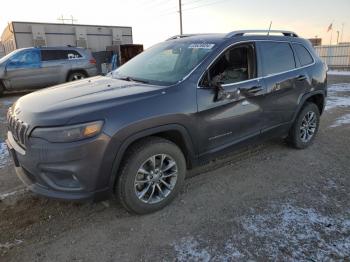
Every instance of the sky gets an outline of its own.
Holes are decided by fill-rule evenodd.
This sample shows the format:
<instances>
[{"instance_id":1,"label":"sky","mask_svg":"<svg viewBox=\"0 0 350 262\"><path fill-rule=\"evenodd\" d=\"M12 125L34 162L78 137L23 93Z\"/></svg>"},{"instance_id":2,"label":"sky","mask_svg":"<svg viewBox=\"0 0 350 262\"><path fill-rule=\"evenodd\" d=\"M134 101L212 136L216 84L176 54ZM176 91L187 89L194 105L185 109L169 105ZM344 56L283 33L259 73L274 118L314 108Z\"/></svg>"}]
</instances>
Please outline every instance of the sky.
<instances>
[{"instance_id":1,"label":"sky","mask_svg":"<svg viewBox=\"0 0 350 262\"><path fill-rule=\"evenodd\" d=\"M209 0L182 0L183 5L183 33L223 33L243 29L267 29L272 20L272 29L282 29L294 31L302 37L309 38L317 36L323 38L323 44L330 44L331 32L327 33L327 29L332 22L333 26L333 43L337 42L337 30L340 38L343 24L343 41L350 42L350 0ZM132 26L134 43L141 44L147 47L179 33L179 25L178 0L106 0L102 1L62 0L57 1L41 0L2 0L0 7L0 36L9 21L26 21L60 23L58 19L62 15L67 18L73 16L76 24L88 24L126 26Z\"/></svg>"}]
</instances>

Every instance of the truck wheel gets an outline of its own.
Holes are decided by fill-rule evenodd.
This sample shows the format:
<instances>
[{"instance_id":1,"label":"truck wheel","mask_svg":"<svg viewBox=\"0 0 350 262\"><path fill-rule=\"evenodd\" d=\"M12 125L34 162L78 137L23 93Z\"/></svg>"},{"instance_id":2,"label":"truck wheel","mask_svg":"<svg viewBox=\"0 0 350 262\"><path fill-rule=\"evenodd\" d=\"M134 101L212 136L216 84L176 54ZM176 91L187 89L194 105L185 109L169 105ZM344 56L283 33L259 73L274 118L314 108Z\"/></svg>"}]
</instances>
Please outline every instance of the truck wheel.
<instances>
[{"instance_id":1,"label":"truck wheel","mask_svg":"<svg viewBox=\"0 0 350 262\"><path fill-rule=\"evenodd\" d=\"M306 103L302 109L299 113L289 133L287 140L290 145L298 149L303 149L307 147L312 144L313 140L314 140L319 128L320 119L320 115L318 107L313 103Z\"/></svg>"},{"instance_id":2,"label":"truck wheel","mask_svg":"<svg viewBox=\"0 0 350 262\"><path fill-rule=\"evenodd\" d=\"M70 74L68 78L68 82L80 80L86 78L86 75L84 73L80 72L74 72Z\"/></svg>"},{"instance_id":3,"label":"truck wheel","mask_svg":"<svg viewBox=\"0 0 350 262\"><path fill-rule=\"evenodd\" d=\"M132 146L128 151L124 159L121 169L116 188L118 198L123 205L130 213L143 214L154 212L161 209L170 203L176 196L183 185L186 173L186 162L183 154L179 147L170 141L162 138L151 137Z\"/></svg>"}]
</instances>

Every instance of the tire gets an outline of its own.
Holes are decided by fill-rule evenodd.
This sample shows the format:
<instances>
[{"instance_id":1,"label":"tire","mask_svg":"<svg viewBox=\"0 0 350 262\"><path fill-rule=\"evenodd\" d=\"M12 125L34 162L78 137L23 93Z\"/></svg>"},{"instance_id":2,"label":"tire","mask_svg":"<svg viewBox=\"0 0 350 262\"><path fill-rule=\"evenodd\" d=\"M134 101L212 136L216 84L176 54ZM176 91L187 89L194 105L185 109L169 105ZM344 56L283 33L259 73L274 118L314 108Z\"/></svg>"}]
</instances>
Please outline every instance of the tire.
<instances>
[{"instance_id":1,"label":"tire","mask_svg":"<svg viewBox=\"0 0 350 262\"><path fill-rule=\"evenodd\" d=\"M298 149L302 149L306 148L312 144L317 134L319 127L320 119L320 115L318 107L313 103L306 103L301 110L298 115L292 127L291 127L287 141L291 146Z\"/></svg>"},{"instance_id":2,"label":"tire","mask_svg":"<svg viewBox=\"0 0 350 262\"><path fill-rule=\"evenodd\" d=\"M115 189L119 200L130 213L145 214L157 211L168 205L176 196L183 186L186 174L186 160L180 148L172 142L163 138L153 137L148 137L147 140L143 140L132 146L127 152L121 167L121 171L118 178L117 184ZM153 167L153 155L155 158L156 168ZM164 171L159 173L157 169Z\"/></svg>"},{"instance_id":3,"label":"tire","mask_svg":"<svg viewBox=\"0 0 350 262\"><path fill-rule=\"evenodd\" d=\"M70 73L68 77L68 82L75 81L83 79L87 77L85 73L79 72L72 72L74 73Z\"/></svg>"}]
</instances>

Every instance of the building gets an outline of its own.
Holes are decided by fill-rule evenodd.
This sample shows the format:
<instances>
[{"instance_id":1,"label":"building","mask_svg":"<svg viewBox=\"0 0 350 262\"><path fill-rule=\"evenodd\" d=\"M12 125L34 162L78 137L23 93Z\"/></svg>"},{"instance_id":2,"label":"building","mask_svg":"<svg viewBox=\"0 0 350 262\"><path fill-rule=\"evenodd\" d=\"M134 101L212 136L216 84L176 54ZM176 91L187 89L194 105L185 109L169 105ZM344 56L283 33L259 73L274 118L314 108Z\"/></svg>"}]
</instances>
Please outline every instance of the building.
<instances>
[{"instance_id":1,"label":"building","mask_svg":"<svg viewBox=\"0 0 350 262\"><path fill-rule=\"evenodd\" d=\"M322 44L322 38L313 38L309 39L309 40L313 46L321 46Z\"/></svg>"},{"instance_id":2,"label":"building","mask_svg":"<svg viewBox=\"0 0 350 262\"><path fill-rule=\"evenodd\" d=\"M39 23L33 22L10 22L1 35L1 40L6 54L16 49L21 48L35 46L46 46L50 47L59 46L65 46L69 45L87 48L94 52L106 51L107 46L113 46L127 44L133 44L132 27L114 26L86 25L78 24Z\"/></svg>"}]
</instances>

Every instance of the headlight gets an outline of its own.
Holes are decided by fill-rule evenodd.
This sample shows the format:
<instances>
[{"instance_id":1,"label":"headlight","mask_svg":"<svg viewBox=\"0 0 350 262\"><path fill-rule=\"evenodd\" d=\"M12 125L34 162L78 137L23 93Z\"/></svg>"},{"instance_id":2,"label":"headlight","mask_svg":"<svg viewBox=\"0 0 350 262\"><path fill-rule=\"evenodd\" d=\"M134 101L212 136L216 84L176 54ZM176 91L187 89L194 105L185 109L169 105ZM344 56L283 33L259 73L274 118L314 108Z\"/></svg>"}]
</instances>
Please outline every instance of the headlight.
<instances>
[{"instance_id":1,"label":"headlight","mask_svg":"<svg viewBox=\"0 0 350 262\"><path fill-rule=\"evenodd\" d=\"M41 138L46 140L50 142L67 142L78 141L83 139L90 138L97 135L102 131L103 121L96 121L94 122L74 125L59 127L39 128L35 128L31 135L32 137Z\"/></svg>"}]
</instances>

